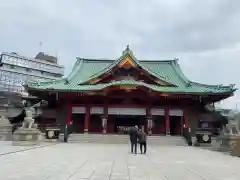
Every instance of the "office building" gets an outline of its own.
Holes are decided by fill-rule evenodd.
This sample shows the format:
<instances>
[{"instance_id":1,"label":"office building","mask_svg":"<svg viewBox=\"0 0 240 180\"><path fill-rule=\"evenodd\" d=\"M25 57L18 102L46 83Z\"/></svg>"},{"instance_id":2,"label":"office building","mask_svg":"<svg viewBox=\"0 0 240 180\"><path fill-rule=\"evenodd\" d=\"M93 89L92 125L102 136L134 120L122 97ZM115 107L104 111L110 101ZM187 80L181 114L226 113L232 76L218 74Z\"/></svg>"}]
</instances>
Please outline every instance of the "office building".
<instances>
[{"instance_id":1,"label":"office building","mask_svg":"<svg viewBox=\"0 0 240 180\"><path fill-rule=\"evenodd\" d=\"M21 104L21 100L22 96L28 96L28 94L24 89L23 85L26 81L33 80L53 80L61 78L64 74L64 66L59 65L57 57L47 55L42 52L38 53L35 58L30 58L22 56L17 53L11 52L13 53L5 53L5 52L0 55L0 109L2 109L2 114L6 107L14 106L14 104Z\"/></svg>"}]
</instances>

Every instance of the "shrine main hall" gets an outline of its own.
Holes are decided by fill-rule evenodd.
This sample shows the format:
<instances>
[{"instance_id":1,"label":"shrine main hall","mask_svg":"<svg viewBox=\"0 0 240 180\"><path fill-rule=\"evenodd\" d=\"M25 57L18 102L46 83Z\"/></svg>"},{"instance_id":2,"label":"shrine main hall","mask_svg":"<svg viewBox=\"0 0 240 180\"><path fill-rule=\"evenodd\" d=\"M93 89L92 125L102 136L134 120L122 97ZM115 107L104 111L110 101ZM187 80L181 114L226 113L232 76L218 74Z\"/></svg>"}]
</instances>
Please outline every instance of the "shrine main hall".
<instances>
[{"instance_id":1,"label":"shrine main hall","mask_svg":"<svg viewBox=\"0 0 240 180\"><path fill-rule=\"evenodd\" d=\"M214 117L211 112L206 107L233 95L236 88L232 85L225 86L221 85L210 85L194 82L188 79L184 74L179 65L178 59L170 60L138 60L128 46L122 53L119 58L115 60L99 59L90 59L78 58L70 74L66 77L58 80L41 82L39 81L30 81L25 84L26 90L32 95L44 100L48 101L48 107L42 110L42 114L40 118L40 123L51 124L59 124L63 126L71 124L73 133L101 133L118 134L125 133L129 127L136 125L143 127L148 134L163 135L181 135L183 131L183 127L190 127L193 131L198 127L201 120L208 122L208 128L214 128Z\"/></svg>"}]
</instances>

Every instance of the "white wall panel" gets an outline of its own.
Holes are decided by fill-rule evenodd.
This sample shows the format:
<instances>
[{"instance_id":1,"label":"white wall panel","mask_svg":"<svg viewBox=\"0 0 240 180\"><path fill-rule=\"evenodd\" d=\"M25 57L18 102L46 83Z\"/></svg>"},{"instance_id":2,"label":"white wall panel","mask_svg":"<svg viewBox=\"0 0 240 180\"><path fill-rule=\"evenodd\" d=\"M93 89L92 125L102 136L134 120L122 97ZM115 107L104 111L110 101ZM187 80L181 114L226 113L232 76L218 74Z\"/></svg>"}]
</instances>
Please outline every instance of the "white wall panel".
<instances>
[{"instance_id":1,"label":"white wall panel","mask_svg":"<svg viewBox=\"0 0 240 180\"><path fill-rule=\"evenodd\" d=\"M108 108L108 114L111 115L146 115L146 109L144 108Z\"/></svg>"},{"instance_id":2,"label":"white wall panel","mask_svg":"<svg viewBox=\"0 0 240 180\"><path fill-rule=\"evenodd\" d=\"M151 111L151 115L157 115L164 116L165 114L163 113L165 113L164 109L152 108Z\"/></svg>"},{"instance_id":3,"label":"white wall panel","mask_svg":"<svg viewBox=\"0 0 240 180\"><path fill-rule=\"evenodd\" d=\"M92 107L90 111L91 114L104 114L104 108L102 107Z\"/></svg>"},{"instance_id":4,"label":"white wall panel","mask_svg":"<svg viewBox=\"0 0 240 180\"><path fill-rule=\"evenodd\" d=\"M86 108L84 107L72 107L72 114L84 114L86 112Z\"/></svg>"},{"instance_id":5,"label":"white wall panel","mask_svg":"<svg viewBox=\"0 0 240 180\"><path fill-rule=\"evenodd\" d=\"M180 109L170 109L169 111L169 115L172 116L183 116L183 111Z\"/></svg>"}]
</instances>

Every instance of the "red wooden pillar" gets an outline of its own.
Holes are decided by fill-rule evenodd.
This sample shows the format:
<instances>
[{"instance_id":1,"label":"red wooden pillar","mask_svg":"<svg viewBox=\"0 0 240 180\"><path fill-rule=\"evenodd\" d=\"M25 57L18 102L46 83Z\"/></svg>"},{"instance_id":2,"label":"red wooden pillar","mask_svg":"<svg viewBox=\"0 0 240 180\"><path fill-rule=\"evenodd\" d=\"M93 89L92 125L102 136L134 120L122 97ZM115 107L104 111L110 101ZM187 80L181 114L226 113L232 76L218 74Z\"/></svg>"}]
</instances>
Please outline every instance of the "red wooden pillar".
<instances>
[{"instance_id":1,"label":"red wooden pillar","mask_svg":"<svg viewBox=\"0 0 240 180\"><path fill-rule=\"evenodd\" d=\"M71 117L72 119L72 103L68 102L70 103L67 103L67 115L65 123L68 127L69 126L71 121L72 121Z\"/></svg>"},{"instance_id":2,"label":"red wooden pillar","mask_svg":"<svg viewBox=\"0 0 240 180\"><path fill-rule=\"evenodd\" d=\"M147 128L148 134L151 135L152 134L153 122L151 111L151 106L149 103L148 106L146 109L146 114Z\"/></svg>"},{"instance_id":3,"label":"red wooden pillar","mask_svg":"<svg viewBox=\"0 0 240 180\"><path fill-rule=\"evenodd\" d=\"M183 119L184 125L185 127L189 127L188 118L187 113L188 115L187 110L188 109L184 108L183 113Z\"/></svg>"},{"instance_id":4,"label":"red wooden pillar","mask_svg":"<svg viewBox=\"0 0 240 180\"><path fill-rule=\"evenodd\" d=\"M165 129L166 135L170 135L170 119L169 112L169 108L165 108L165 112L164 110L165 114Z\"/></svg>"},{"instance_id":5,"label":"red wooden pillar","mask_svg":"<svg viewBox=\"0 0 240 180\"><path fill-rule=\"evenodd\" d=\"M151 109L152 109L152 104L151 99L152 98L148 97L146 110L146 114L147 128L148 133L150 136L153 132L152 133L153 127L153 121Z\"/></svg>"},{"instance_id":6,"label":"red wooden pillar","mask_svg":"<svg viewBox=\"0 0 240 180\"><path fill-rule=\"evenodd\" d=\"M87 106L86 109L84 121L84 133L88 133L89 126L90 114L90 106Z\"/></svg>"},{"instance_id":7,"label":"red wooden pillar","mask_svg":"<svg viewBox=\"0 0 240 180\"><path fill-rule=\"evenodd\" d=\"M102 118L102 133L107 133L108 119L108 106L106 102L104 104L104 114Z\"/></svg>"}]
</instances>

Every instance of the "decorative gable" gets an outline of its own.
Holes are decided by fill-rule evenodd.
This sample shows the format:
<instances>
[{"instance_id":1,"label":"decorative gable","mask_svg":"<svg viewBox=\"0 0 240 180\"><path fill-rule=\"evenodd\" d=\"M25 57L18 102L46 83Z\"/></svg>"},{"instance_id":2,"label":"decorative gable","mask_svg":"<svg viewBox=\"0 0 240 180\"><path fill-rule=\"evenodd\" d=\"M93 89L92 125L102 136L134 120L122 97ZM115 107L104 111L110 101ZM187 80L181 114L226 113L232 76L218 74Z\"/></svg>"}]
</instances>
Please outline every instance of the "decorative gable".
<instances>
[{"instance_id":1,"label":"decorative gable","mask_svg":"<svg viewBox=\"0 0 240 180\"><path fill-rule=\"evenodd\" d=\"M99 74L92 78L87 82L88 84L107 83L118 79L122 79L125 77L133 76L133 78L137 81L146 82L144 83L150 84L154 84L164 86L176 86L158 77L141 65L141 63L134 57L133 53L130 49L128 45L127 47L123 52L121 57L111 65L107 68L100 74Z\"/></svg>"},{"instance_id":2,"label":"decorative gable","mask_svg":"<svg viewBox=\"0 0 240 180\"><path fill-rule=\"evenodd\" d=\"M130 56L126 56L124 60L121 61L118 65L119 68L123 68L128 69L134 67L135 69L136 65L134 61Z\"/></svg>"}]
</instances>

